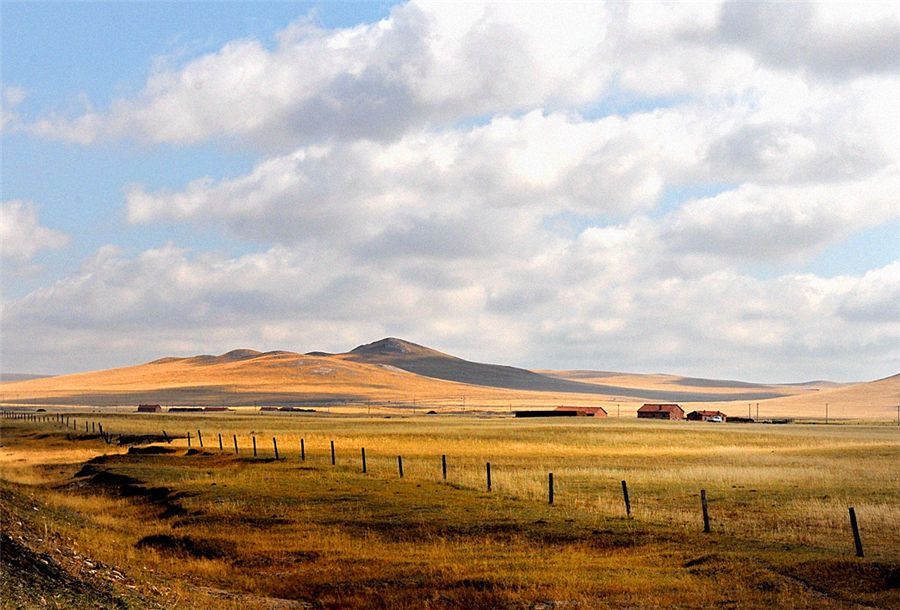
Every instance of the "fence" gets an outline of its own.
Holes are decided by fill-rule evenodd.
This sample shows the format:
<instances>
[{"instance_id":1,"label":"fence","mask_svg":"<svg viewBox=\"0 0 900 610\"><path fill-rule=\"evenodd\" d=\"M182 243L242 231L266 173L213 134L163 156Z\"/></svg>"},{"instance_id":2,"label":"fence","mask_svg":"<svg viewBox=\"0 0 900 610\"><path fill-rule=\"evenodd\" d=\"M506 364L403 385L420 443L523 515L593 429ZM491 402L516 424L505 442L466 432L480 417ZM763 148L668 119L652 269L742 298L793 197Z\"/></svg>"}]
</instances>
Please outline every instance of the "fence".
<instances>
[{"instance_id":1,"label":"fence","mask_svg":"<svg viewBox=\"0 0 900 610\"><path fill-rule=\"evenodd\" d=\"M9 411L0 411L0 418L36 424L50 424L62 427L71 434L85 439L100 438L108 445L117 440L122 444L145 441L170 443L183 438L188 448L192 448L192 434L188 430L183 436L171 435L164 429L159 436L144 435L137 438L133 435L115 435L108 429L104 430L102 423L81 419L60 413L36 413ZM697 506L703 533L712 533L715 514L711 515L706 489L699 489ZM851 505L848 509L850 528L856 557L864 557L863 546L855 509ZM626 480L621 480L622 512L626 518L632 519L632 500ZM440 481L449 482L448 476L449 462L446 454L441 454L438 462L436 455L433 461L435 476L440 473ZM556 502L557 489L553 472L547 472L546 503L552 507ZM484 466L484 477L481 489L486 492L494 492L494 478L491 462L487 461ZM327 461L338 470L338 449L332 439L329 443L329 455L319 458ZM306 438L300 437L296 446L298 450L298 459L303 462L313 457L307 454ZM361 474L368 474L370 470L365 447L359 447ZM272 446L275 462L290 459L279 452L277 436L272 436ZM271 460L268 456L260 456L255 435L250 435L253 458ZM404 479L404 464L402 455L396 455L396 474L399 479ZM233 434L233 452L236 457L241 455L237 434ZM197 428L195 437L200 448L204 448L202 431ZM226 453L222 439L222 433L217 433L219 453ZM455 482L456 487L465 487Z\"/></svg>"}]
</instances>

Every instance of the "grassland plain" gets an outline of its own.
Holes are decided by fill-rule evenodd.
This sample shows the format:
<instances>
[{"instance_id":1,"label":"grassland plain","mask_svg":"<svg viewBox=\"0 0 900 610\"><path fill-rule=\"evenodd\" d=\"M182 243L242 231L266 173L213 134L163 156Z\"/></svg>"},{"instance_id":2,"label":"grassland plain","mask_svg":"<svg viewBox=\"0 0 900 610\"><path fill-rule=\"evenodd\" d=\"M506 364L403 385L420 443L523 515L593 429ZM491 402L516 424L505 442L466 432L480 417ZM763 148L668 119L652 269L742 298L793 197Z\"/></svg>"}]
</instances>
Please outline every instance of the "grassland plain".
<instances>
[{"instance_id":1,"label":"grassland plain","mask_svg":"<svg viewBox=\"0 0 900 610\"><path fill-rule=\"evenodd\" d=\"M68 413L70 418L101 424L115 435L167 435L173 442L128 448L56 424L3 420L2 449L3 600L11 607L72 606L236 608L345 607L900 607L900 428L883 425L720 425L623 419L531 420L450 416L376 417L323 415ZM859 517L866 558L855 558L847 514L853 505ZM709 494L712 533L701 534L700 488ZM620 481L628 481L633 518L625 518ZM555 504L547 504L548 473L554 472ZM16 568L48 565L29 580ZM491 462L492 490L486 490L486 463ZM447 458L448 480L442 477L441 455ZM397 456L403 456L404 478L399 477ZM361 450L365 446L367 473L362 473ZM275 461L272 438L277 438L280 460Z\"/></svg>"}]
</instances>

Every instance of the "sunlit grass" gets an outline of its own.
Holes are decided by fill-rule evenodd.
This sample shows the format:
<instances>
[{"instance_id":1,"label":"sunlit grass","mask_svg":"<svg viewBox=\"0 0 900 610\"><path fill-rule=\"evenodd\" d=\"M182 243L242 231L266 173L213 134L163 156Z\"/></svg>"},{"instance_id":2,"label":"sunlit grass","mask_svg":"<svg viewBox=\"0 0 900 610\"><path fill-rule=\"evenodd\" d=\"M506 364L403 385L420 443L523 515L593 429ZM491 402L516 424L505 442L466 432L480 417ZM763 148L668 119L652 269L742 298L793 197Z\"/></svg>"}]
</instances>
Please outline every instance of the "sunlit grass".
<instances>
[{"instance_id":1,"label":"sunlit grass","mask_svg":"<svg viewBox=\"0 0 900 610\"><path fill-rule=\"evenodd\" d=\"M803 605L805 597L755 561L783 563L786 549L801 556L852 557L847 507L857 508L868 556L895 565L900 541L900 489L895 471L900 452L897 429L881 426L752 426L610 421L525 422L511 419L215 415L102 416L103 427L115 433L177 435L177 455L116 457L108 467L146 483L189 494L177 500L187 515L157 520L160 509L139 501L57 488L41 492L44 503L87 519L67 527L66 534L109 562L141 570L147 581L188 596L193 581L250 595L313 599L384 599L403 607L426 589L437 597L480 605L608 598L620 604L685 605L710 605L728 598L710 583L711 573L679 567L697 553L714 554L719 576L743 603ZM70 478L77 463L114 447L98 440L75 442L53 435L45 447L38 438L0 450L4 479L35 488ZM214 541L228 551L219 558L184 557L151 548L135 549L138 539L161 534ZM708 490L713 537L701 536L699 489ZM188 429L195 449L197 428L203 433L204 452L186 457ZM628 482L633 519L625 520L621 481ZM555 505L546 504L549 472L554 472ZM593 544L592 532L607 532L614 545ZM743 579L778 582L760 590L742 584ZM485 462L492 462L492 492L486 490ZM273 461L272 436L277 437L281 461ZM447 455L448 478L441 478L441 455ZM362 474L360 448L366 447L367 473ZM237 435L241 454L234 456L232 435ZM399 479L397 456L403 456L404 477ZM251 438L257 438L258 459L252 457ZM330 441L335 443L336 465L331 466ZM57 464L57 470L41 471L38 464ZM304 441L306 460L300 461L300 438ZM729 553L738 553L745 563L731 560Z\"/></svg>"}]
</instances>

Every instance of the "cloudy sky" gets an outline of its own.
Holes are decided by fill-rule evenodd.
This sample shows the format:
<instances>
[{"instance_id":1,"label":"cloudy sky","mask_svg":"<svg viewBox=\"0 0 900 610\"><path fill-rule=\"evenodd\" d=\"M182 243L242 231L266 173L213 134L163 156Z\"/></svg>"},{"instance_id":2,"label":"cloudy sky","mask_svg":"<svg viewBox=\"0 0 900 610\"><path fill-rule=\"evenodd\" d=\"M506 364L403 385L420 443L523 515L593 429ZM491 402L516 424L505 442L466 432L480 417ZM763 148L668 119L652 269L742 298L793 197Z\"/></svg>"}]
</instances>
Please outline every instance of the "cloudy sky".
<instances>
[{"instance_id":1,"label":"cloudy sky","mask_svg":"<svg viewBox=\"0 0 900 610\"><path fill-rule=\"evenodd\" d=\"M868 380L900 373L900 10L895 2L849 3L400 3L4 3L2 7L2 367L5 372L66 373L239 348L342 351L385 336L398 336L473 360L531 367L660 372L761 381Z\"/></svg>"}]
</instances>

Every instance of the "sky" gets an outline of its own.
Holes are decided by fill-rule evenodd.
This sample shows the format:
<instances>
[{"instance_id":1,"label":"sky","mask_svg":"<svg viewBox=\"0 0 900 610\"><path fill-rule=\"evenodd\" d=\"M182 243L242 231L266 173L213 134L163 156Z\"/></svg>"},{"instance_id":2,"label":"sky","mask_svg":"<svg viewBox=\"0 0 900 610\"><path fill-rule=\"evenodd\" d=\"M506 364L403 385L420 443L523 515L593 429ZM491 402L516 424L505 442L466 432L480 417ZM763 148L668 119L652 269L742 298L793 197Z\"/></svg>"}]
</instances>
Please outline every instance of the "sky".
<instances>
[{"instance_id":1,"label":"sky","mask_svg":"<svg viewBox=\"0 0 900 610\"><path fill-rule=\"evenodd\" d=\"M833 3L229 2L4 2L0 3L2 131L0 366L4 372L61 374L139 364L161 357L223 353L234 348L343 351L390 335L473 360L536 368L655 372L762 382L865 381L900 373L900 5L894 2Z\"/></svg>"}]
</instances>

